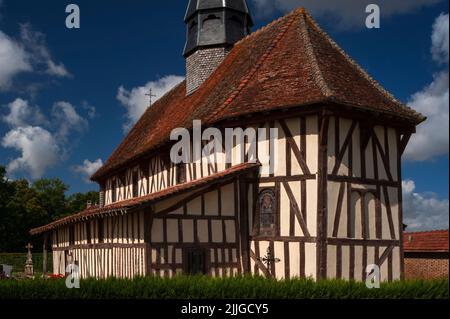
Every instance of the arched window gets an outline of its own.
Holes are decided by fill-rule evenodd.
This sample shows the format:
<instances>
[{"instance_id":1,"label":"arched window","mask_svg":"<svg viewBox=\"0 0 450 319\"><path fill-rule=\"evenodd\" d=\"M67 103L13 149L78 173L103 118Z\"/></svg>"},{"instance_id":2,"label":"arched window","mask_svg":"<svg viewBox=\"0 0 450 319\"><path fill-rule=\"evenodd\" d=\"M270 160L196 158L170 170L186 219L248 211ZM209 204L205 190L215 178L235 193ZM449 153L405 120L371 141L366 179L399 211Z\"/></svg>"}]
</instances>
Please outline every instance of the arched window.
<instances>
[{"instance_id":1,"label":"arched window","mask_svg":"<svg viewBox=\"0 0 450 319\"><path fill-rule=\"evenodd\" d=\"M376 223L376 215L380 208L376 203L379 199L375 190L361 189L354 189L351 190L351 198L348 225L347 234L348 238L368 239L372 239L376 238L376 229L373 227Z\"/></svg>"},{"instance_id":2,"label":"arched window","mask_svg":"<svg viewBox=\"0 0 450 319\"><path fill-rule=\"evenodd\" d=\"M214 20L219 21L217 22L221 22L221 18L218 16L214 14L211 14L207 16L203 21L203 25L208 22L210 22Z\"/></svg>"},{"instance_id":3,"label":"arched window","mask_svg":"<svg viewBox=\"0 0 450 319\"><path fill-rule=\"evenodd\" d=\"M210 15L208 15L204 20L203 18L201 29L206 32L210 31L215 30L221 26L222 24L222 20L220 17L213 14Z\"/></svg>"},{"instance_id":4,"label":"arched window","mask_svg":"<svg viewBox=\"0 0 450 319\"><path fill-rule=\"evenodd\" d=\"M278 206L276 195L274 189L266 189L261 191L258 199L259 217L259 235L275 235L277 226L277 204Z\"/></svg>"}]
</instances>

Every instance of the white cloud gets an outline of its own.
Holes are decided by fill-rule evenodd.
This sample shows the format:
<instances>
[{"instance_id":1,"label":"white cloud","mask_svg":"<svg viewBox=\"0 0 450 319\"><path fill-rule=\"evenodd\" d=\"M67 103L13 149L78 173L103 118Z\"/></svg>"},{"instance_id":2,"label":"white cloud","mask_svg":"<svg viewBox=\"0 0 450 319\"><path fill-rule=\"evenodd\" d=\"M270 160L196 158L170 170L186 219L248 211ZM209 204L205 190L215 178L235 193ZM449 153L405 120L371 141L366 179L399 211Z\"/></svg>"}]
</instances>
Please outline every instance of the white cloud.
<instances>
[{"instance_id":1,"label":"white cloud","mask_svg":"<svg viewBox=\"0 0 450 319\"><path fill-rule=\"evenodd\" d=\"M314 17L319 18L326 17L334 20L333 25L339 29L347 29L353 27L357 27L361 28L365 26L365 20L367 16L365 10L367 5L371 3L375 3L380 6L382 17L384 18L399 14L409 13L421 8L421 7L433 5L444 0L379 0L375 2L371 2L364 0L341 0L337 1L323 0L253 0L257 16L266 16L277 11L285 13L299 7L305 7Z\"/></svg>"},{"instance_id":2,"label":"white cloud","mask_svg":"<svg viewBox=\"0 0 450 319\"><path fill-rule=\"evenodd\" d=\"M149 105L149 97L145 95L148 94L151 88L153 94L157 96L152 98L152 101L155 101L161 97L171 89L184 80L184 77L173 75L168 75L156 81L152 81L143 86L134 88L129 91L122 86L118 89L117 98L122 105L126 108L127 112L126 116L128 120L124 126L124 130L127 131L136 123L148 107Z\"/></svg>"},{"instance_id":3,"label":"white cloud","mask_svg":"<svg viewBox=\"0 0 450 319\"><path fill-rule=\"evenodd\" d=\"M1 31L0 32L0 91L10 88L12 78L16 75L22 72L31 71L32 67L29 61L28 56L21 44L18 43L9 37Z\"/></svg>"},{"instance_id":4,"label":"white cloud","mask_svg":"<svg viewBox=\"0 0 450 319\"><path fill-rule=\"evenodd\" d=\"M43 33L33 30L30 24L22 24L20 27L20 38L16 40L11 38L0 30L0 91L11 89L11 82L16 75L25 72L35 72L58 77L71 77L71 75L62 63L57 63L54 61L46 43L46 38Z\"/></svg>"},{"instance_id":5,"label":"white cloud","mask_svg":"<svg viewBox=\"0 0 450 319\"><path fill-rule=\"evenodd\" d=\"M10 161L7 167L8 173L10 175L19 171L30 174L32 178L38 178L42 177L46 170L54 166L64 159L67 154L69 153L73 143L67 143L70 137L71 142L77 136L72 133L81 133L88 128L88 121L78 114L74 106L68 102L61 101L54 104L52 110L50 119L43 115L38 106L31 106L27 100L17 99L7 105L9 113L0 118L12 128L2 139L1 145L6 148L12 148L20 152L21 156Z\"/></svg>"},{"instance_id":6,"label":"white cloud","mask_svg":"<svg viewBox=\"0 0 450 319\"><path fill-rule=\"evenodd\" d=\"M405 159L412 161L423 161L432 159L437 156L448 154L449 148L449 75L447 70L435 75L434 81L431 84L421 91L413 95L409 105L416 110L428 117L426 122L422 123L417 129L417 133L414 134L405 152Z\"/></svg>"},{"instance_id":7,"label":"white cloud","mask_svg":"<svg viewBox=\"0 0 450 319\"><path fill-rule=\"evenodd\" d=\"M413 180L402 181L403 191L404 224L408 225L407 231L433 230L440 229L447 229L449 226L449 199L439 199L435 193L419 193L415 192L416 185Z\"/></svg>"},{"instance_id":8,"label":"white cloud","mask_svg":"<svg viewBox=\"0 0 450 319\"><path fill-rule=\"evenodd\" d=\"M408 104L413 108L429 118L417 128L417 133L414 135L405 152L405 159L412 161L420 161L429 160L437 156L448 154L449 148L449 78L448 67L449 45L448 37L449 35L448 27L449 23L448 13L437 18L433 28L432 40L433 44L431 50L435 61L447 64L446 69L435 74L432 83L420 91L412 95Z\"/></svg>"},{"instance_id":9,"label":"white cloud","mask_svg":"<svg viewBox=\"0 0 450 319\"><path fill-rule=\"evenodd\" d=\"M64 101L54 103L52 110L52 115L55 124L56 122L58 127L56 134L57 138L62 141L66 141L69 135L74 131L78 132L82 132L88 128L88 121L79 115L72 104Z\"/></svg>"},{"instance_id":10,"label":"white cloud","mask_svg":"<svg viewBox=\"0 0 450 319\"><path fill-rule=\"evenodd\" d=\"M441 14L436 20L433 26L432 43L432 49L431 49L433 56L434 60L441 63L448 63L449 57L449 14Z\"/></svg>"},{"instance_id":11,"label":"white cloud","mask_svg":"<svg viewBox=\"0 0 450 319\"><path fill-rule=\"evenodd\" d=\"M56 140L60 142L65 142L70 134L74 132L83 132L89 127L88 120L79 114L74 106L70 103L65 101L61 101L54 103L51 113L51 119L49 119L43 114L38 106L31 106L28 100L18 98L6 106L9 112L1 117L1 120L13 128L32 126L41 126L48 127L54 134ZM90 105L87 111L89 117L95 115L95 108Z\"/></svg>"},{"instance_id":12,"label":"white cloud","mask_svg":"<svg viewBox=\"0 0 450 319\"><path fill-rule=\"evenodd\" d=\"M27 126L14 129L7 133L2 140L2 147L13 148L21 152L21 156L18 158L13 160L8 164L7 169L8 174L12 174L18 171L26 171L35 179L42 177L46 170L56 164L59 158L59 148L54 138L50 132L40 127Z\"/></svg>"},{"instance_id":13,"label":"white cloud","mask_svg":"<svg viewBox=\"0 0 450 319\"><path fill-rule=\"evenodd\" d=\"M18 98L6 106L9 110L8 114L3 116L2 120L10 126L13 127L22 127L30 125L37 125L46 124L47 122L45 117L37 106L30 106L28 101Z\"/></svg>"},{"instance_id":14,"label":"white cloud","mask_svg":"<svg viewBox=\"0 0 450 319\"><path fill-rule=\"evenodd\" d=\"M103 166L103 161L100 159L95 160L97 161L92 162L86 159L83 163L82 165L76 166L74 167L74 171L83 175L85 179L85 180L88 184L90 182L89 178L99 169Z\"/></svg>"},{"instance_id":15,"label":"white cloud","mask_svg":"<svg viewBox=\"0 0 450 319\"><path fill-rule=\"evenodd\" d=\"M20 27L21 41L29 53L30 57L35 65L42 67L43 71L48 74L59 77L70 77L71 75L62 63L57 63L53 61L51 54L47 46L46 41L46 37L43 33L33 30L30 24L22 24Z\"/></svg>"}]
</instances>

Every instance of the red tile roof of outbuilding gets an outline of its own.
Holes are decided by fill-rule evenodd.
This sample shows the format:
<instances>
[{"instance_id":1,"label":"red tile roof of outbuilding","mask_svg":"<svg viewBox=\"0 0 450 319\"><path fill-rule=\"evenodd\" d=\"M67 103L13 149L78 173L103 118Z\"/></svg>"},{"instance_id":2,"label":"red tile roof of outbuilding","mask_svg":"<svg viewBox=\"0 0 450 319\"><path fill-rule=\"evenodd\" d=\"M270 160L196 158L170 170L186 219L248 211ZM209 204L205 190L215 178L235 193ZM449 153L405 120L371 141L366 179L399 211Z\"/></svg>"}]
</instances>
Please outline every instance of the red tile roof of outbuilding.
<instances>
[{"instance_id":1,"label":"red tile roof of outbuilding","mask_svg":"<svg viewBox=\"0 0 450 319\"><path fill-rule=\"evenodd\" d=\"M404 252L449 252L449 230L438 230L436 231L418 232L408 233L404 233Z\"/></svg>"},{"instance_id":2,"label":"red tile roof of outbuilding","mask_svg":"<svg viewBox=\"0 0 450 319\"><path fill-rule=\"evenodd\" d=\"M170 132L176 128L181 127L191 129L194 118L200 120L205 127L224 120L250 114L325 103L332 103L381 113L400 118L416 125L424 120L423 116L398 101L375 81L344 52L316 23L304 9L298 9L255 32L238 42L218 68L202 86L191 95L186 96L186 82L181 83L157 101L148 109L107 161L91 178L97 181L129 163L142 157L169 141Z\"/></svg>"}]
</instances>

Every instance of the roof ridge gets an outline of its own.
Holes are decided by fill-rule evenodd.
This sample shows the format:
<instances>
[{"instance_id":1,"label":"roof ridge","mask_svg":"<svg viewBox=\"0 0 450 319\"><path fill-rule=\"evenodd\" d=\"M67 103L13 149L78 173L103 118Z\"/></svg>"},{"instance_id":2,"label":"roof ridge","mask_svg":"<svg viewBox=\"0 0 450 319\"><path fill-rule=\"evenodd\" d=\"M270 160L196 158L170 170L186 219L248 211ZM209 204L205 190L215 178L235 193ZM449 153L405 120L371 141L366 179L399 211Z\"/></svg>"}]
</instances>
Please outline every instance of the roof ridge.
<instances>
[{"instance_id":1,"label":"roof ridge","mask_svg":"<svg viewBox=\"0 0 450 319\"><path fill-rule=\"evenodd\" d=\"M433 233L444 232L449 232L449 229L441 229L437 230L423 231L408 232L404 232L404 235L419 234Z\"/></svg>"},{"instance_id":2,"label":"roof ridge","mask_svg":"<svg viewBox=\"0 0 450 319\"><path fill-rule=\"evenodd\" d=\"M144 117L145 113L149 112L149 111L152 107L161 103L180 86L184 84L186 82L186 78L184 76L184 79L177 84L171 89L165 93L159 98L151 105L150 104L147 108L137 121L128 132L127 135L123 141L113 150L111 154L102 167L101 167L93 174L90 177L91 180L96 176L109 161L114 155L116 151L118 151L122 145L126 140L126 139L136 128L138 124Z\"/></svg>"},{"instance_id":3,"label":"roof ridge","mask_svg":"<svg viewBox=\"0 0 450 319\"><path fill-rule=\"evenodd\" d=\"M326 82L319 64L317 60L316 52L313 47L306 23L306 18L308 14L304 9L301 15L300 22L302 27L300 33L301 37L305 42L306 55L309 60L311 60L311 64L313 68L313 76L317 82L319 89L326 98L331 98L335 96L334 91L330 88Z\"/></svg>"},{"instance_id":4,"label":"roof ridge","mask_svg":"<svg viewBox=\"0 0 450 319\"><path fill-rule=\"evenodd\" d=\"M211 114L205 119L208 121L214 118L230 104L234 101L234 100L243 90L249 82L252 76L256 73L266 60L270 54L292 25L295 19L294 19L296 15L304 11L297 9L285 16L276 20L272 23L251 34L254 35L261 32L267 28L267 27L272 26L277 22L279 22L285 19L288 20L286 24L282 26L280 31L275 38L270 44L265 52L261 56L260 58L254 66L248 73L248 74L241 78L240 84L237 88L233 90L223 104L219 107Z\"/></svg>"},{"instance_id":5,"label":"roof ridge","mask_svg":"<svg viewBox=\"0 0 450 319\"><path fill-rule=\"evenodd\" d=\"M374 88L379 90L385 97L393 102L398 105L408 109L418 116L424 119L424 116L408 106L397 99L366 71L353 59L332 39L317 23L307 11L305 11L305 15L308 20L318 33L322 35L332 46L334 48L355 68Z\"/></svg>"},{"instance_id":6,"label":"roof ridge","mask_svg":"<svg viewBox=\"0 0 450 319\"><path fill-rule=\"evenodd\" d=\"M290 18L291 15L295 15L305 11L304 8L298 8L293 10L287 14L276 19L269 23L270 24L265 25L258 29L253 32L252 32L236 42L233 47L235 47L246 41L248 39L254 37L259 34L272 27L283 20Z\"/></svg>"}]
</instances>

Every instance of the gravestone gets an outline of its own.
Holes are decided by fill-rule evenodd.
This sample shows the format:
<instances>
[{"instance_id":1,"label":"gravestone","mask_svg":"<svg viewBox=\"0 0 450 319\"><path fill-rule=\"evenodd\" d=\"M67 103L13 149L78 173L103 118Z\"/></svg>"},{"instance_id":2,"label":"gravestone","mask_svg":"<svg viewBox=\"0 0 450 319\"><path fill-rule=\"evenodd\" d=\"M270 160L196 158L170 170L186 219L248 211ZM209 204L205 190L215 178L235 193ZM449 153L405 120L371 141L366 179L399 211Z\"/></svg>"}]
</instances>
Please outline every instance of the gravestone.
<instances>
[{"instance_id":1,"label":"gravestone","mask_svg":"<svg viewBox=\"0 0 450 319\"><path fill-rule=\"evenodd\" d=\"M13 267L12 266L3 264L4 265L0 265L1 266L1 270L0 271L1 275L5 277L6 278L11 278L12 271Z\"/></svg>"}]
</instances>

